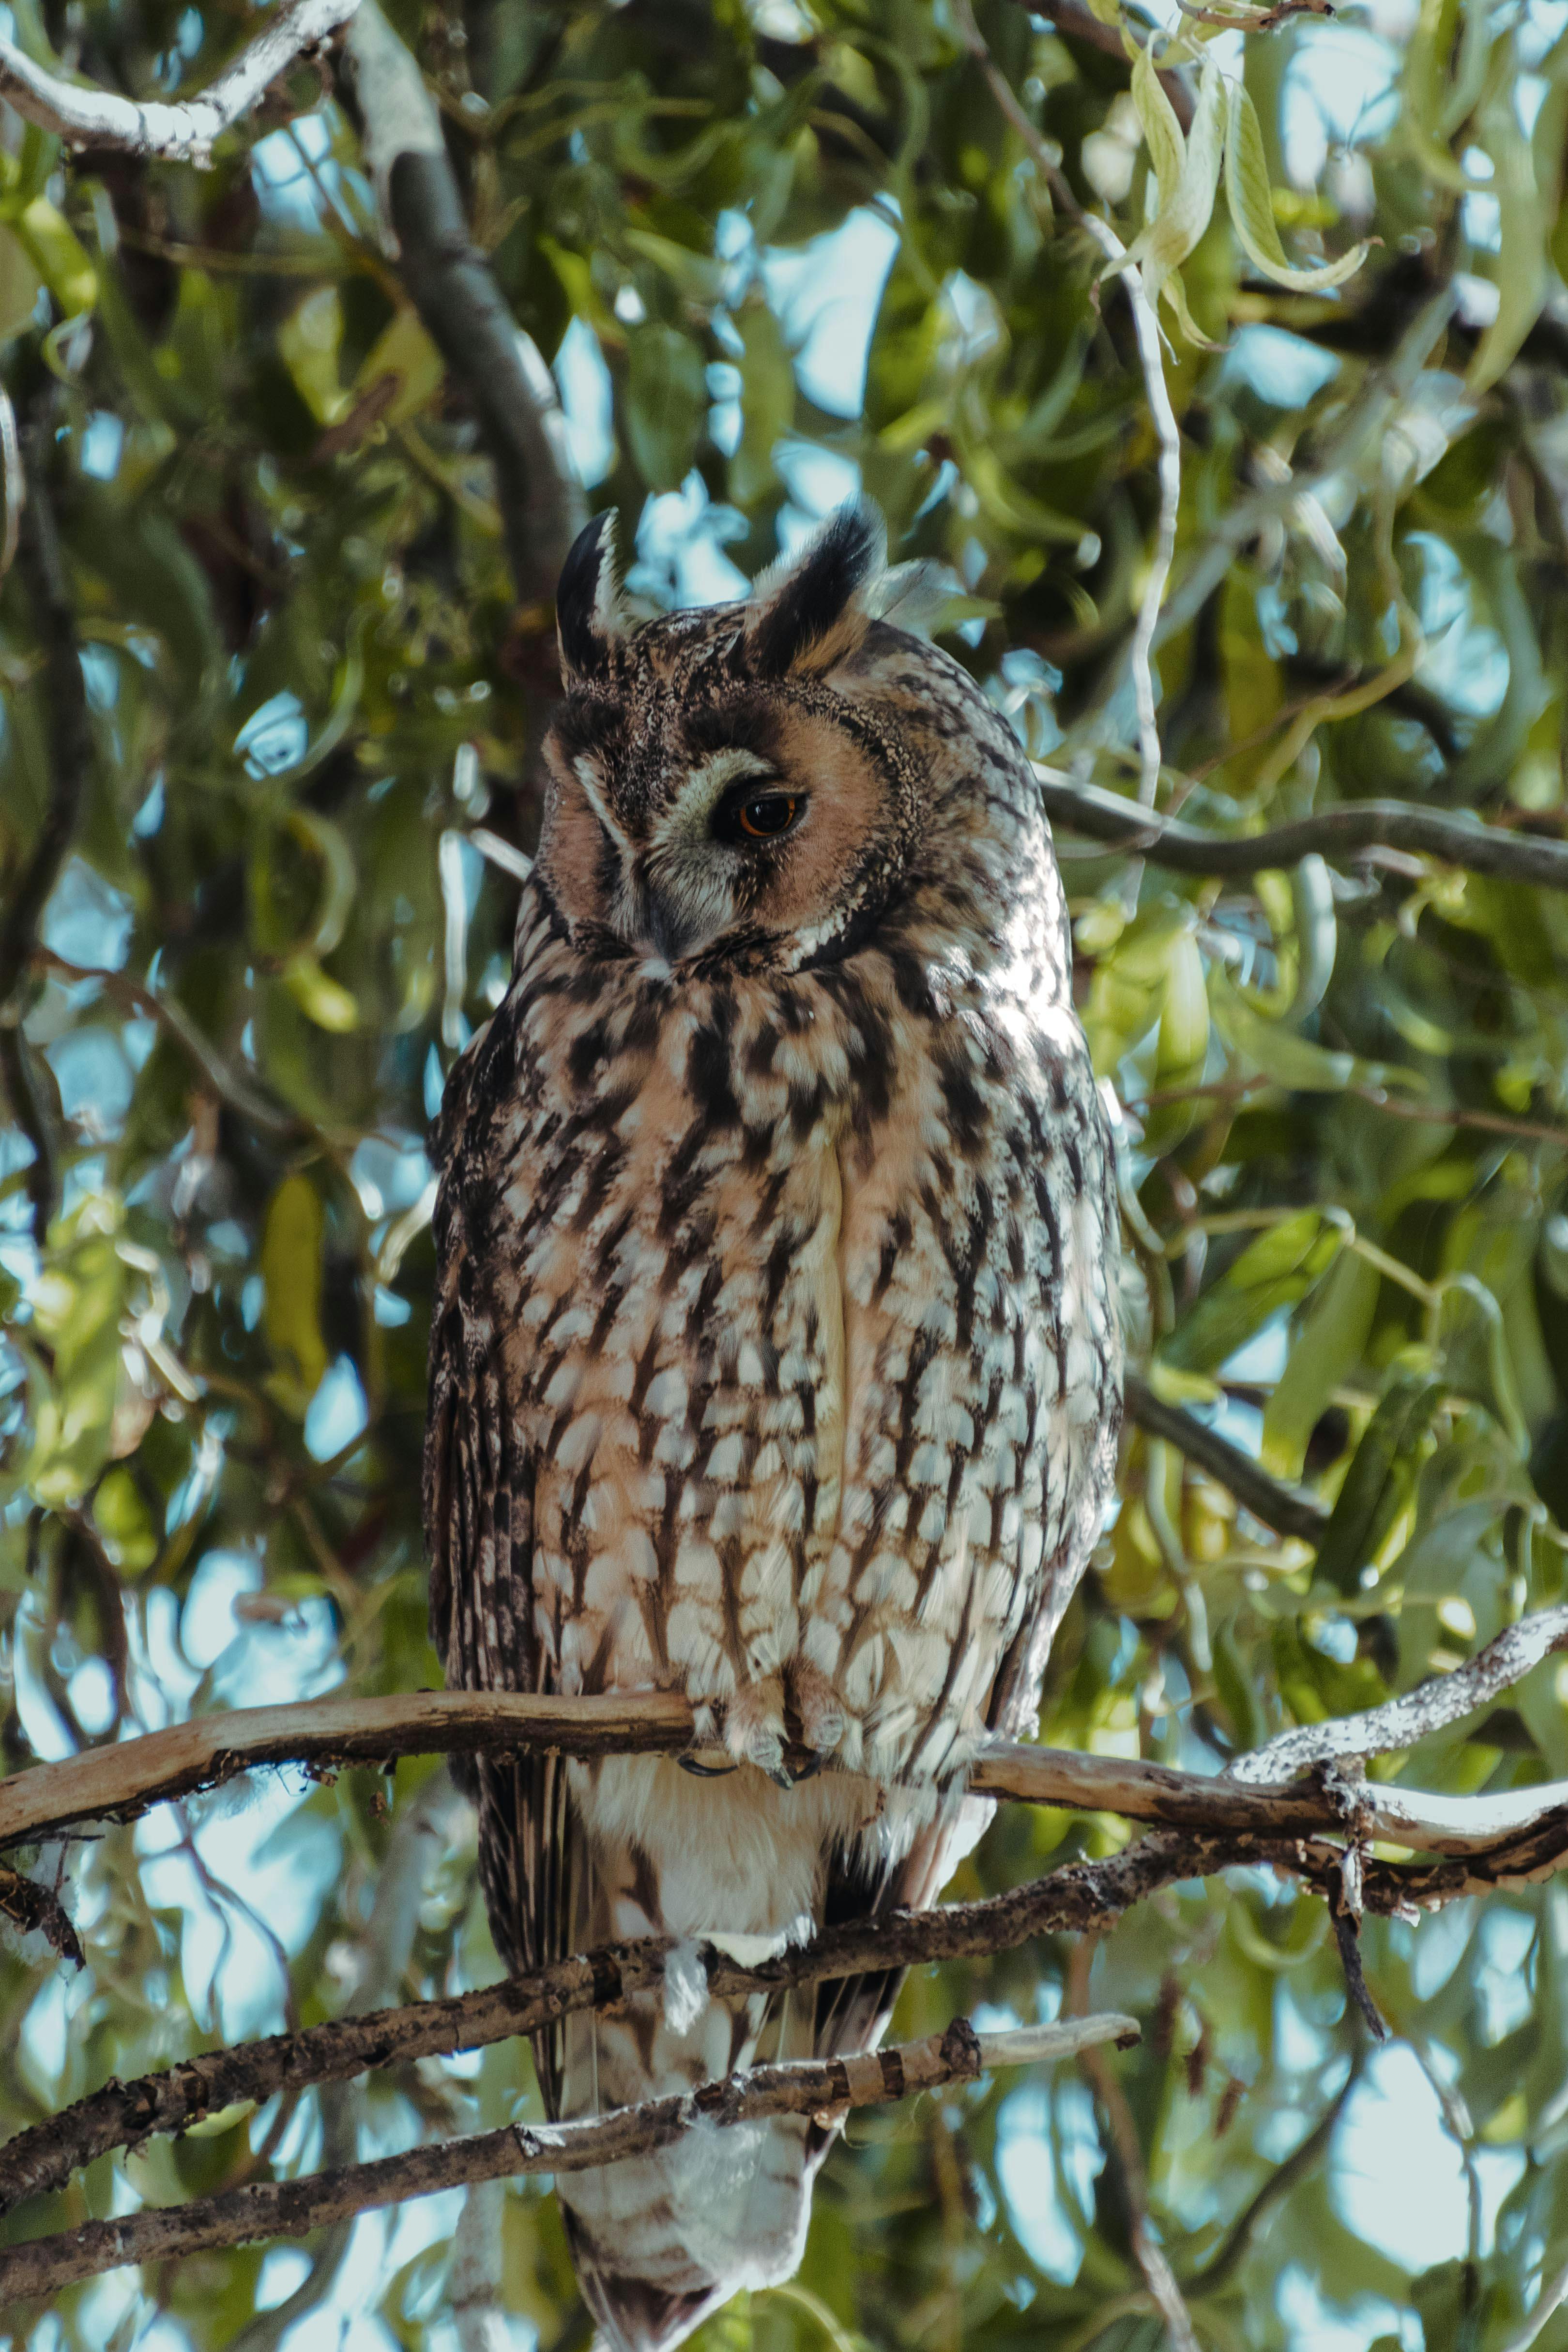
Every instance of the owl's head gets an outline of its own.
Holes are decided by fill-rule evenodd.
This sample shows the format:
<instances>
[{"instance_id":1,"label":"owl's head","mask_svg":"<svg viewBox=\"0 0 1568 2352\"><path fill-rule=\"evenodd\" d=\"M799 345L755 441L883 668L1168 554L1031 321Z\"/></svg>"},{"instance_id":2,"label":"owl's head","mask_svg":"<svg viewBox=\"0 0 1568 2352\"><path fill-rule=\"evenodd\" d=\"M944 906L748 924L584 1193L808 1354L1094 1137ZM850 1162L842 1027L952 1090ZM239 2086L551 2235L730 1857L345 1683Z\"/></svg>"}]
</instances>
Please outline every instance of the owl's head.
<instances>
[{"instance_id":1,"label":"owl's head","mask_svg":"<svg viewBox=\"0 0 1568 2352\"><path fill-rule=\"evenodd\" d=\"M683 613L631 626L620 608L607 515L584 530L566 562L557 595L564 700L545 749L550 778L539 864L541 878L584 948L681 962L700 956L752 954L791 967L843 950L896 895L927 826L931 764L879 679L889 650L913 642L875 617L883 574L884 530L875 509L860 501L833 515L795 558L763 576L746 603Z\"/></svg>"}]
</instances>

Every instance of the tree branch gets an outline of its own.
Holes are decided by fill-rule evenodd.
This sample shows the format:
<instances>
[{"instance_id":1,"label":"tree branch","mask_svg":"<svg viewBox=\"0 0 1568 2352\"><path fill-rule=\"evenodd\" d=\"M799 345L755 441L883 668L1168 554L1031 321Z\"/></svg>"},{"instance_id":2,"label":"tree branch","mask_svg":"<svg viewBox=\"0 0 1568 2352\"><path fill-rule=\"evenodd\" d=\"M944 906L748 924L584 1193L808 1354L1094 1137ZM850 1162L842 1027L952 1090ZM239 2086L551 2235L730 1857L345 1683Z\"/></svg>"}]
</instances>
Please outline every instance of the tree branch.
<instances>
[{"instance_id":1,"label":"tree branch","mask_svg":"<svg viewBox=\"0 0 1568 2352\"><path fill-rule=\"evenodd\" d=\"M34 1081L16 994L36 941L37 926L75 835L84 801L92 756L92 738L75 616L49 490L45 453L53 441L46 427L49 405L47 391L22 436L23 509L19 520L17 571L45 655L40 690L49 761L48 800L37 835L0 925L0 1073L16 1122L35 1153L26 1177L35 1240L43 1247L55 1204L56 1187L47 1119Z\"/></svg>"},{"instance_id":2,"label":"tree branch","mask_svg":"<svg viewBox=\"0 0 1568 2352\"><path fill-rule=\"evenodd\" d=\"M417 63L373 0L361 0L345 44L365 154L407 291L426 330L474 405L484 446L496 471L498 500L515 589L526 620L541 631L551 626L555 583L568 550L587 517L552 380L536 346L516 328L487 258L474 246L447 154L439 114Z\"/></svg>"},{"instance_id":3,"label":"tree branch","mask_svg":"<svg viewBox=\"0 0 1568 2352\"><path fill-rule=\"evenodd\" d=\"M1378 846L1414 851L1476 874L1568 891L1568 844L1479 823L1415 803L1394 801L1364 802L1325 811L1248 835L1220 835L1151 812L1136 803L1037 763L1044 805L1052 824L1116 847L1132 849L1172 870L1212 877L1247 878L1264 869L1289 867L1312 852L1342 860Z\"/></svg>"},{"instance_id":4,"label":"tree branch","mask_svg":"<svg viewBox=\"0 0 1568 2352\"><path fill-rule=\"evenodd\" d=\"M588 2120L554 2126L511 2126L293 2181L266 2181L175 2208L82 2224L76 2230L0 2252L0 2294L12 2301L35 2298L125 2263L166 2261L208 2249L281 2236L299 2237L326 2223L465 2183L542 2174L559 2177L666 2147L698 2125L717 2130L777 2115L839 2117L849 2110L973 2079L994 2068L1053 2060L1103 2042L1134 2042L1140 2029L1131 2016L1111 2014L984 2035L959 2018L940 2036L830 2061L779 2063Z\"/></svg>"},{"instance_id":5,"label":"tree branch","mask_svg":"<svg viewBox=\"0 0 1568 2352\"><path fill-rule=\"evenodd\" d=\"M179 2129L222 2107L350 2078L366 2070L482 2047L539 2031L584 2010L614 2010L637 1995L662 1991L670 1938L647 1938L612 1945L466 1994L349 2017L195 2057L127 2084L115 2080L56 2116L16 2135L0 2149L0 2214L24 2200L62 2187L72 2172L111 2149ZM1109 1925L1138 1900L1208 1868L1209 1849L1199 1840L1155 1835L1106 1861L1077 1863L1000 1896L919 1911L895 1911L824 1929L812 1940L757 1967L746 1967L706 1943L690 1954L713 1998L730 1998L936 1961L984 1958L1047 1934Z\"/></svg>"},{"instance_id":6,"label":"tree branch","mask_svg":"<svg viewBox=\"0 0 1568 2352\"><path fill-rule=\"evenodd\" d=\"M186 1054L217 1097L258 1127L289 1139L309 1135L309 1125L293 1112L265 1099L223 1056L182 1005L121 971L75 964L45 947L34 948L29 960L34 970L50 973L73 985L95 982L120 1005L153 1021Z\"/></svg>"},{"instance_id":7,"label":"tree branch","mask_svg":"<svg viewBox=\"0 0 1568 2352\"><path fill-rule=\"evenodd\" d=\"M136 100L92 87L68 82L39 67L10 40L0 38L0 92L24 118L77 148L106 148L149 159L184 160L205 167L216 139L249 113L274 80L307 52L318 47L353 16L359 0L288 0L254 42L204 92L178 103Z\"/></svg>"},{"instance_id":8,"label":"tree branch","mask_svg":"<svg viewBox=\"0 0 1568 2352\"><path fill-rule=\"evenodd\" d=\"M1331 1517L1329 1507L1310 1493L1272 1478L1253 1458L1191 1414L1161 1400L1140 1376L1130 1372L1125 1378L1125 1404L1128 1416L1152 1435L1169 1443L1226 1486L1253 1515L1279 1534L1316 1543L1320 1540Z\"/></svg>"},{"instance_id":9,"label":"tree branch","mask_svg":"<svg viewBox=\"0 0 1568 2352\"><path fill-rule=\"evenodd\" d=\"M259 1767L296 1763L319 1771L431 1752L505 1754L541 1748L578 1756L689 1751L697 1740L695 1718L684 1697L655 1692L572 1698L502 1692L427 1691L384 1697L325 1697L282 1706L215 1714L26 1770L0 1782L0 1852L58 1836L90 1821L122 1820ZM1321 1767L1405 1748L1489 1705L1546 1657L1568 1646L1568 1606L1520 1620L1469 1662L1366 1714L1290 1731L1215 1777L1152 1763L1001 1742L983 1751L970 1771L969 1788L980 1796L1102 1811L1195 1832L1281 1839L1344 1828L1343 1787L1323 1780ZM1568 1803L1567 1782L1462 1799L1371 1783L1355 1792L1362 1833L1448 1855L1480 1853L1543 1824Z\"/></svg>"}]
</instances>

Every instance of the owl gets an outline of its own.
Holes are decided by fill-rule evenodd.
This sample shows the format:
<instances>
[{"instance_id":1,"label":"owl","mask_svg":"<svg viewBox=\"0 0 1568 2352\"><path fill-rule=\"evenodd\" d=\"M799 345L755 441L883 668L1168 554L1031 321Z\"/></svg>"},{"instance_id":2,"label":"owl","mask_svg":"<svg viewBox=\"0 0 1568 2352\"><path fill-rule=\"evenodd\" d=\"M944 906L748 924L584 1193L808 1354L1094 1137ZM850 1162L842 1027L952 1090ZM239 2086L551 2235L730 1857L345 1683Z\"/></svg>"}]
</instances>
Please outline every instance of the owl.
<instances>
[{"instance_id":1,"label":"owl","mask_svg":"<svg viewBox=\"0 0 1568 2352\"><path fill-rule=\"evenodd\" d=\"M510 992L451 1072L442 1112L426 1493L434 1630L452 1685L548 1693L680 1692L696 1712L689 1756L486 1759L476 1767L481 1882L499 1953L518 1971L617 1937L677 1938L662 1996L566 2021L535 2045L549 2114L585 2116L774 2059L864 2050L885 2028L896 1979L717 2001L679 1949L703 1938L752 1963L832 1922L933 1900L988 1817L963 1782L979 1748L1033 1724L1047 1650L1110 1497L1121 1399L1111 1144L1071 998L1065 903L1033 774L1012 732L960 666L920 635L917 567L885 573L880 520L862 503L841 510L745 601L631 625L622 609L605 518L576 541L557 596L564 698L550 734L541 852L521 896ZM720 2131L561 2181L559 2195L584 2295L615 2352L673 2346L735 2289L785 2278L798 2261L828 2127L796 2116Z\"/></svg>"}]
</instances>

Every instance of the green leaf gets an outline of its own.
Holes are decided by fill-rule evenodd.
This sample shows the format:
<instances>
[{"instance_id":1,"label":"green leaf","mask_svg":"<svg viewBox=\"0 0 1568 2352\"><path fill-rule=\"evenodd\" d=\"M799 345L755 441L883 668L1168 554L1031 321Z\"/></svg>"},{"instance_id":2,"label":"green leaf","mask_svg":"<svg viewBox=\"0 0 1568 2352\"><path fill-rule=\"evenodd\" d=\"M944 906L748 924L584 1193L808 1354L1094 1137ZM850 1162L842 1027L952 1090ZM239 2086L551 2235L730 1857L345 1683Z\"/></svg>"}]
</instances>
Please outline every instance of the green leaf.
<instances>
[{"instance_id":1,"label":"green leaf","mask_svg":"<svg viewBox=\"0 0 1568 2352\"><path fill-rule=\"evenodd\" d=\"M1133 71L1132 91L1156 173L1160 201L1156 215L1107 274L1112 277L1131 268L1140 267L1151 303L1156 303L1168 278L1194 249L1207 227L1213 210L1224 142L1223 88L1218 68L1212 56L1205 61L1191 131L1184 142L1174 113L1154 70L1148 47L1142 47Z\"/></svg>"},{"instance_id":2,"label":"green leaf","mask_svg":"<svg viewBox=\"0 0 1568 2352\"><path fill-rule=\"evenodd\" d=\"M1221 1365L1282 1308L1293 1306L1314 1287L1341 1249L1342 1235L1339 1226L1326 1223L1317 1210L1311 1208L1283 1218L1249 1244L1204 1296L1159 1350L1161 1362L1184 1370L1211 1370Z\"/></svg>"},{"instance_id":3,"label":"green leaf","mask_svg":"<svg viewBox=\"0 0 1568 2352\"><path fill-rule=\"evenodd\" d=\"M740 362L742 427L741 440L730 464L730 489L738 505L749 508L768 496L779 483L773 452L794 423L795 389L792 360L777 316L764 302L757 301L743 305L735 320L744 349Z\"/></svg>"},{"instance_id":4,"label":"green leaf","mask_svg":"<svg viewBox=\"0 0 1568 2352\"><path fill-rule=\"evenodd\" d=\"M93 310L98 298L98 279L95 267L62 214L45 196L34 196L9 223L26 257L68 318Z\"/></svg>"},{"instance_id":5,"label":"green leaf","mask_svg":"<svg viewBox=\"0 0 1568 2352\"><path fill-rule=\"evenodd\" d=\"M326 284L307 295L278 330L278 347L298 392L320 424L329 425L344 413L351 403L340 382L339 356L342 332L342 305L336 286Z\"/></svg>"},{"instance_id":6,"label":"green leaf","mask_svg":"<svg viewBox=\"0 0 1568 2352\"><path fill-rule=\"evenodd\" d=\"M1351 1599L1362 1591L1362 1572L1376 1552L1409 1494L1419 1462L1420 1449L1441 1394L1441 1385L1420 1372L1397 1374L1375 1410L1348 1469L1319 1549L1317 1577Z\"/></svg>"},{"instance_id":7,"label":"green leaf","mask_svg":"<svg viewBox=\"0 0 1568 2352\"><path fill-rule=\"evenodd\" d=\"M637 328L629 338L626 427L632 454L648 488L658 493L677 490L692 467L706 421L708 404L705 362L696 345L676 329L659 322L647 322Z\"/></svg>"},{"instance_id":8,"label":"green leaf","mask_svg":"<svg viewBox=\"0 0 1568 2352\"><path fill-rule=\"evenodd\" d=\"M1247 255L1256 268L1274 282L1295 292L1319 292L1342 284L1359 269L1371 246L1363 240L1338 261L1315 268L1296 268L1288 261L1279 235L1261 129L1251 96L1239 80L1231 89L1225 163L1227 198L1233 226Z\"/></svg>"},{"instance_id":9,"label":"green leaf","mask_svg":"<svg viewBox=\"0 0 1568 2352\"><path fill-rule=\"evenodd\" d=\"M295 1173L283 1178L268 1206L258 1264L264 1286L262 1325L278 1366L277 1389L282 1401L300 1413L324 1376L329 1360L321 1325L325 1217L320 1194L307 1174Z\"/></svg>"},{"instance_id":10,"label":"green leaf","mask_svg":"<svg viewBox=\"0 0 1568 2352\"><path fill-rule=\"evenodd\" d=\"M280 975L290 996L317 1027L336 1034L348 1034L359 1026L360 1014L355 996L324 971L314 956L302 951L289 958Z\"/></svg>"},{"instance_id":11,"label":"green leaf","mask_svg":"<svg viewBox=\"0 0 1568 2352\"><path fill-rule=\"evenodd\" d=\"M0 342L22 331L31 321L43 279L22 240L12 227L0 224Z\"/></svg>"},{"instance_id":12,"label":"green leaf","mask_svg":"<svg viewBox=\"0 0 1568 2352\"><path fill-rule=\"evenodd\" d=\"M1495 169L1491 187L1500 209L1500 246L1495 268L1500 306L1483 334L1466 375L1466 390L1473 398L1492 386L1512 362L1545 304L1549 280L1547 245L1551 221L1537 182L1532 147L1518 119L1512 75L1500 78L1494 95L1484 108L1477 128Z\"/></svg>"},{"instance_id":13,"label":"green leaf","mask_svg":"<svg viewBox=\"0 0 1568 2352\"><path fill-rule=\"evenodd\" d=\"M1265 1466L1277 1475L1292 1479L1300 1476L1307 1444L1335 1388L1342 1384L1360 1363L1369 1338L1381 1284L1378 1271L1354 1249L1342 1251L1295 1330L1286 1368L1265 1406L1260 1457Z\"/></svg>"}]
</instances>

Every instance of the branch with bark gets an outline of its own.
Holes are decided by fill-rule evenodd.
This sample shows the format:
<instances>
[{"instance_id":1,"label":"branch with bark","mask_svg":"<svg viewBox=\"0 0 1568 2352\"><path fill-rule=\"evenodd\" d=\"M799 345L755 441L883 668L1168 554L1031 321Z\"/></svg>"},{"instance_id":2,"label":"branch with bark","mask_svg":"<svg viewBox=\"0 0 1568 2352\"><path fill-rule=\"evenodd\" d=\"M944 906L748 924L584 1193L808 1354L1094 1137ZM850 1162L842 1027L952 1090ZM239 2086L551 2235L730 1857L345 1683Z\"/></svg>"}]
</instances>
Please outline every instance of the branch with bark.
<instances>
[{"instance_id":1,"label":"branch with bark","mask_svg":"<svg viewBox=\"0 0 1568 2352\"><path fill-rule=\"evenodd\" d=\"M403 281L426 331L472 403L484 447L496 471L497 499L522 622L538 632L552 626L554 585L566 554L587 516L552 379L538 349L515 325L487 257L474 246L447 152L440 116L417 62L373 0L360 0L346 41L350 97L361 122L363 149Z\"/></svg>"},{"instance_id":2,"label":"branch with bark","mask_svg":"<svg viewBox=\"0 0 1568 2352\"><path fill-rule=\"evenodd\" d=\"M18 492L23 501L17 521L17 577L26 593L44 654L41 689L48 757L48 796L41 823L0 923L0 1077L16 1123L33 1149L26 1178L35 1240L42 1248L56 1203L57 1184L48 1117L36 1081L31 1053L22 1032L19 991L33 951L43 910L71 846L81 815L92 756L92 738L75 614L56 520L46 458L53 441L51 388L44 384L20 438L18 479L6 485L8 511Z\"/></svg>"},{"instance_id":3,"label":"branch with bark","mask_svg":"<svg viewBox=\"0 0 1568 2352\"><path fill-rule=\"evenodd\" d=\"M76 148L110 149L144 159L162 158L207 165L216 141L250 113L279 76L331 37L353 15L359 0L288 0L253 43L204 91L181 102L134 100L91 86L72 82L42 68L8 39L0 38L0 93L23 118Z\"/></svg>"},{"instance_id":4,"label":"branch with bark","mask_svg":"<svg viewBox=\"0 0 1568 2352\"><path fill-rule=\"evenodd\" d=\"M1174 871L1220 878L1248 878L1261 871L1292 866L1310 853L1344 860L1381 848L1415 852L1474 874L1568 891L1568 843L1521 834L1419 804L1396 801L1371 801L1327 810L1253 834L1228 835L1207 832L1037 763L1043 803L1053 824L1118 849L1132 851Z\"/></svg>"},{"instance_id":5,"label":"branch with bark","mask_svg":"<svg viewBox=\"0 0 1568 2352\"><path fill-rule=\"evenodd\" d=\"M296 1763L318 1771L426 1753L504 1754L536 1748L578 1756L689 1752L697 1738L689 1702L667 1692L573 1698L500 1692L429 1691L384 1698L328 1698L206 1717L21 1773L0 1784L0 1852L58 1836L99 1820L123 1820L261 1767ZM1343 1817L1334 1795L1304 1777L1343 1760L1398 1751L1476 1713L1568 1643L1568 1607L1521 1619L1467 1664L1369 1713L1290 1732L1217 1777L1153 1764L1014 1743L994 1742L970 1769L970 1790L991 1798L1119 1813L1126 1819L1201 1832L1289 1838L1336 1828ZM1549 1784L1490 1796L1458 1798L1369 1784L1362 1799L1370 1834L1429 1852L1478 1854L1568 1806L1568 1784Z\"/></svg>"},{"instance_id":6,"label":"branch with bark","mask_svg":"<svg viewBox=\"0 0 1568 2352\"><path fill-rule=\"evenodd\" d=\"M1345 1763L1408 1748L1483 1708L1568 1641L1568 1608L1519 1621L1467 1664L1359 1717L1289 1731L1216 1780L1147 1764L1025 1748L997 1749L972 1775L975 1790L1184 1823L1162 1829L1106 1861L1071 1864L1034 1883L985 1901L891 1913L839 1926L761 1966L748 1969L710 1946L696 1952L710 1994L725 1997L1013 1949L1039 1935L1100 1928L1163 1887L1238 1865L1268 1864L1342 1901L1347 1856L1379 1837L1453 1855L1426 1867L1383 1858L1360 1860L1358 1902L1363 1911L1399 1914L1552 1874L1568 1860L1568 1788L1541 1788L1483 1799L1444 1800L1345 1777ZM649 1939L610 1947L469 1994L357 2015L191 2059L134 2084L113 2083L0 2148L0 2210L63 2185L77 2167L231 2105L347 2079L367 2069L476 2047L542 2029L578 2011L611 2009L662 1987L670 1942ZM262 1719L335 1706L331 1754L383 1755L399 1706L417 1718L410 1747L446 1717L445 1744L470 1748L499 1739L514 1748L548 1721L552 1744L594 1752L637 1745L635 1717L644 1709L642 1747L673 1749L690 1735L683 1703L665 1698L565 1702L462 1693L417 1695L415 1702L341 1701L253 1713ZM101 1756L37 1768L4 1790L122 1756L143 1743L129 1742ZM103 2239L103 2263L141 2258ZM34 2290L0 2267L0 2284L21 2294ZM234 1733L225 1753L244 1752L244 1737ZM273 1720L265 1729L275 1748L282 1728Z\"/></svg>"},{"instance_id":7,"label":"branch with bark","mask_svg":"<svg viewBox=\"0 0 1568 2352\"><path fill-rule=\"evenodd\" d=\"M1101 2042L1135 2043L1140 2028L1129 2015L1108 2014L994 2033L977 2033L966 2019L955 2019L942 2034L847 2058L770 2064L679 2094L572 2124L510 2126L292 2181L262 2181L176 2208L101 2221L0 2253L0 2294L14 2302L38 2297L124 2263L174 2260L208 2249L304 2234L324 2224L460 2185L532 2175L572 2173L659 2149L699 2126L719 2130L775 2116L802 2115L835 2124L851 2110L970 2081L993 2069L1053 2061Z\"/></svg>"},{"instance_id":8,"label":"branch with bark","mask_svg":"<svg viewBox=\"0 0 1568 2352\"><path fill-rule=\"evenodd\" d=\"M385 1697L325 1697L282 1706L219 1713L28 1769L0 1783L0 1853L58 1837L97 1821L121 1821L262 1767L298 1764L317 1772L427 1753L505 1754L541 1749L585 1758L622 1753L686 1754L699 1745L695 1717L684 1697L659 1692L578 1698L501 1692L427 1691ZM1197 1833L1283 1840L1334 1832L1344 1824L1343 1793L1323 1780L1324 1768L1405 1748L1489 1705L1546 1657L1568 1646L1568 1607L1521 1619L1467 1664L1367 1714L1291 1732L1216 1777L1151 1763L999 1741L984 1749L968 1774L971 1791L990 1798L1105 1812ZM1442 1855L1481 1855L1551 1820L1568 1807L1568 1782L1461 1799L1373 1783L1357 1790L1363 1834Z\"/></svg>"}]
</instances>

